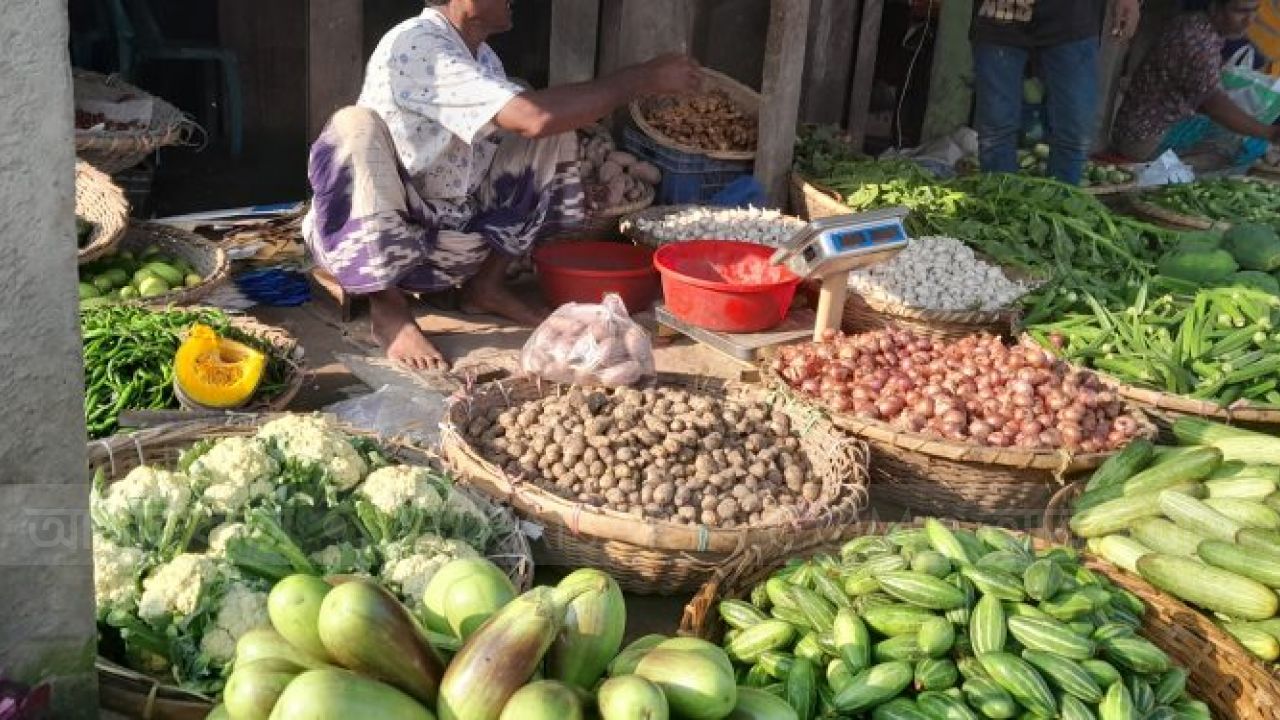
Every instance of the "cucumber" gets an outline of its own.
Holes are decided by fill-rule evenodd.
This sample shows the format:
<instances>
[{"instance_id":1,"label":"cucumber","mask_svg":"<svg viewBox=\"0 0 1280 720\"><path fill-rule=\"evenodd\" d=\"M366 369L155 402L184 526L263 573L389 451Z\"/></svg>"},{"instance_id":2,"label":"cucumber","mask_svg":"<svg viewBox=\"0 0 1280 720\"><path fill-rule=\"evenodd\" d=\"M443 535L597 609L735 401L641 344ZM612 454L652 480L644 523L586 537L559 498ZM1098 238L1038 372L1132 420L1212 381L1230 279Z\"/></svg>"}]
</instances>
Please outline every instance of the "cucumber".
<instances>
[{"instance_id":1,"label":"cucumber","mask_svg":"<svg viewBox=\"0 0 1280 720\"><path fill-rule=\"evenodd\" d=\"M1247 650L1253 655L1266 662L1274 662L1280 658L1280 641L1277 641L1276 637L1262 629L1245 624L1226 623L1221 626L1230 634Z\"/></svg>"},{"instance_id":2,"label":"cucumber","mask_svg":"<svg viewBox=\"0 0 1280 720\"><path fill-rule=\"evenodd\" d=\"M1007 627L1004 609L999 598L986 594L975 606L969 625L969 637L974 653L980 655L990 652L998 652L1003 651L1007 637Z\"/></svg>"},{"instance_id":3,"label":"cucumber","mask_svg":"<svg viewBox=\"0 0 1280 720\"><path fill-rule=\"evenodd\" d=\"M1229 571L1207 566L1188 559L1152 553L1138 561L1138 570L1142 577L1157 587L1195 605L1236 618L1251 620L1263 620L1274 616L1280 603L1275 592L1258 582Z\"/></svg>"},{"instance_id":4,"label":"cucumber","mask_svg":"<svg viewBox=\"0 0 1280 720\"><path fill-rule=\"evenodd\" d=\"M1004 550L991 552L979 559L975 565L979 568L1003 572L1017 576L1022 576L1035 559L1029 553Z\"/></svg>"},{"instance_id":5,"label":"cucumber","mask_svg":"<svg viewBox=\"0 0 1280 720\"><path fill-rule=\"evenodd\" d=\"M1205 540L1199 545L1198 552L1200 559L1211 566L1239 574L1273 588L1280 587L1280 557L1273 557L1262 552L1252 551L1235 544L1212 540Z\"/></svg>"},{"instance_id":6,"label":"cucumber","mask_svg":"<svg viewBox=\"0 0 1280 720\"><path fill-rule=\"evenodd\" d=\"M912 558L910 566L912 570L939 578L945 578L950 575L953 569L951 561L945 556L933 550L927 550L918 553Z\"/></svg>"},{"instance_id":7,"label":"cucumber","mask_svg":"<svg viewBox=\"0 0 1280 720\"><path fill-rule=\"evenodd\" d=\"M721 617L728 626L741 630L769 619L764 612L755 606L743 600L724 600L719 603L718 610Z\"/></svg>"},{"instance_id":8,"label":"cucumber","mask_svg":"<svg viewBox=\"0 0 1280 720\"><path fill-rule=\"evenodd\" d=\"M825 675L827 686L832 690L837 692L844 688L853 678L855 673L851 672L847 664L841 659L833 659L827 666Z\"/></svg>"},{"instance_id":9,"label":"cucumber","mask_svg":"<svg viewBox=\"0 0 1280 720\"><path fill-rule=\"evenodd\" d=\"M1133 538L1157 553L1180 556L1195 559L1198 546L1205 538L1164 518L1152 517L1135 521L1130 528L1130 533Z\"/></svg>"},{"instance_id":10,"label":"cucumber","mask_svg":"<svg viewBox=\"0 0 1280 720\"><path fill-rule=\"evenodd\" d=\"M724 647L731 659L746 664L755 663L764 652L781 650L791 645L796 636L796 630L790 623L776 619L767 619L744 629Z\"/></svg>"},{"instance_id":11,"label":"cucumber","mask_svg":"<svg viewBox=\"0 0 1280 720\"><path fill-rule=\"evenodd\" d=\"M1028 544L1013 534L1001 528L990 526L982 526L976 530L976 534L980 541L992 551L1004 551L1018 553L1025 555L1029 554L1031 549Z\"/></svg>"},{"instance_id":12,"label":"cucumber","mask_svg":"<svg viewBox=\"0 0 1280 720\"><path fill-rule=\"evenodd\" d=\"M1057 702L1044 679L1030 664L1018 657L1004 652L993 652L980 656L979 660L995 682L1012 696L1025 708L1044 717L1054 717L1057 713Z\"/></svg>"},{"instance_id":13,"label":"cucumber","mask_svg":"<svg viewBox=\"0 0 1280 720\"><path fill-rule=\"evenodd\" d=\"M929 716L917 706L915 702L906 698L896 698L874 708L871 714L872 720L930 720Z\"/></svg>"},{"instance_id":14,"label":"cucumber","mask_svg":"<svg viewBox=\"0 0 1280 720\"><path fill-rule=\"evenodd\" d=\"M1171 666L1171 661L1165 652L1142 637L1115 637L1103 643L1104 652L1109 661L1138 673L1148 675L1165 673Z\"/></svg>"},{"instance_id":15,"label":"cucumber","mask_svg":"<svg viewBox=\"0 0 1280 720\"><path fill-rule=\"evenodd\" d=\"M1073 661L1050 652L1028 649L1023 651L1022 657L1045 676L1049 682L1065 692L1087 703L1097 703L1101 701L1104 693L1102 689L1085 669Z\"/></svg>"},{"instance_id":16,"label":"cucumber","mask_svg":"<svg viewBox=\"0 0 1280 720\"><path fill-rule=\"evenodd\" d=\"M969 705L975 709L985 717L994 720L1005 720L1015 717L1018 712L1018 707L1012 696L999 685L995 680L987 678L971 678L962 685L962 691Z\"/></svg>"},{"instance_id":17,"label":"cucumber","mask_svg":"<svg viewBox=\"0 0 1280 720\"><path fill-rule=\"evenodd\" d=\"M772 678L785 681L795 661L794 656L784 652L768 651L759 656L757 663L754 667L759 667Z\"/></svg>"},{"instance_id":18,"label":"cucumber","mask_svg":"<svg viewBox=\"0 0 1280 720\"><path fill-rule=\"evenodd\" d=\"M873 657L878 664L893 661L917 662L928 656L919 647L918 636L913 634L890 637L875 644L872 650Z\"/></svg>"},{"instance_id":19,"label":"cucumber","mask_svg":"<svg viewBox=\"0 0 1280 720\"><path fill-rule=\"evenodd\" d=\"M1215 447L1203 447L1186 453L1136 474L1124 483L1123 493L1126 497L1160 491L1181 483L1200 480L1207 477L1223 463L1223 453Z\"/></svg>"},{"instance_id":20,"label":"cucumber","mask_svg":"<svg viewBox=\"0 0 1280 720\"><path fill-rule=\"evenodd\" d=\"M1236 535L1235 542L1243 547L1269 555L1280 556L1280 536L1272 532L1259 529L1246 528Z\"/></svg>"},{"instance_id":21,"label":"cucumber","mask_svg":"<svg viewBox=\"0 0 1280 720\"><path fill-rule=\"evenodd\" d=\"M949 610L963 606L966 600L964 593L959 589L945 581L926 574L908 571L899 571L877 574L877 581L884 592L904 602L934 610Z\"/></svg>"},{"instance_id":22,"label":"cucumber","mask_svg":"<svg viewBox=\"0 0 1280 720\"><path fill-rule=\"evenodd\" d=\"M1049 560L1041 559L1031 564L1023 575L1023 583L1026 594L1036 601L1048 600L1058 593L1065 581L1066 577L1059 564Z\"/></svg>"},{"instance_id":23,"label":"cucumber","mask_svg":"<svg viewBox=\"0 0 1280 720\"><path fill-rule=\"evenodd\" d=\"M1122 677L1119 671L1111 664L1104 660L1096 659L1083 660L1078 664L1086 671L1100 688L1109 688L1113 683L1121 682Z\"/></svg>"},{"instance_id":24,"label":"cucumber","mask_svg":"<svg viewBox=\"0 0 1280 720\"><path fill-rule=\"evenodd\" d=\"M1080 700L1069 694L1064 693L1059 696L1060 716L1062 720L1097 720L1093 711Z\"/></svg>"},{"instance_id":25,"label":"cucumber","mask_svg":"<svg viewBox=\"0 0 1280 720\"><path fill-rule=\"evenodd\" d=\"M1077 535L1084 538L1100 537L1122 531L1138 519L1159 515L1161 510L1153 494L1129 496L1107 501L1077 512L1070 521L1070 528Z\"/></svg>"},{"instance_id":26,"label":"cucumber","mask_svg":"<svg viewBox=\"0 0 1280 720\"><path fill-rule=\"evenodd\" d=\"M951 651L956 639L955 629L951 622L942 617L935 617L920 627L917 637L918 648L926 655L931 658L941 657Z\"/></svg>"},{"instance_id":27,"label":"cucumber","mask_svg":"<svg viewBox=\"0 0 1280 720\"><path fill-rule=\"evenodd\" d=\"M833 640L849 673L856 673L870 666L871 646L870 635L865 623L856 612L848 608L843 608L837 612L833 627Z\"/></svg>"},{"instance_id":28,"label":"cucumber","mask_svg":"<svg viewBox=\"0 0 1280 720\"><path fill-rule=\"evenodd\" d=\"M932 691L926 691L919 694L916 699L917 706L932 720L979 720L978 716L961 700L942 692Z\"/></svg>"},{"instance_id":29,"label":"cucumber","mask_svg":"<svg viewBox=\"0 0 1280 720\"><path fill-rule=\"evenodd\" d=\"M959 680L959 673L955 662L949 659L927 658L916 663L914 678L914 686L917 691L941 691L955 686Z\"/></svg>"},{"instance_id":30,"label":"cucumber","mask_svg":"<svg viewBox=\"0 0 1280 720\"><path fill-rule=\"evenodd\" d=\"M868 626L884 636L891 636L919 633L924 624L939 617L929 610L909 605L893 605L868 608L862 613L862 618Z\"/></svg>"},{"instance_id":31,"label":"cucumber","mask_svg":"<svg viewBox=\"0 0 1280 720\"><path fill-rule=\"evenodd\" d=\"M961 569L964 576L972 582L978 591L986 595L994 595L1003 600L1018 602L1027 598L1021 578L1001 571L984 569L974 566L968 566Z\"/></svg>"},{"instance_id":32,"label":"cucumber","mask_svg":"<svg viewBox=\"0 0 1280 720\"><path fill-rule=\"evenodd\" d=\"M1100 539L1097 545L1097 553L1111 563L1132 573L1137 573L1136 564L1141 557L1153 551L1138 540L1120 535L1108 535Z\"/></svg>"},{"instance_id":33,"label":"cucumber","mask_svg":"<svg viewBox=\"0 0 1280 720\"><path fill-rule=\"evenodd\" d=\"M1094 656L1095 644L1089 639L1080 637L1064 624L1056 620L1024 617L1013 617L1008 620L1009 633L1025 647L1029 649L1050 652L1065 658L1076 660L1083 660Z\"/></svg>"},{"instance_id":34,"label":"cucumber","mask_svg":"<svg viewBox=\"0 0 1280 720\"><path fill-rule=\"evenodd\" d=\"M1153 689L1155 694L1156 702L1162 705L1169 705L1184 695L1188 673L1184 668L1174 666L1160 677Z\"/></svg>"},{"instance_id":35,"label":"cucumber","mask_svg":"<svg viewBox=\"0 0 1280 720\"><path fill-rule=\"evenodd\" d=\"M1207 538L1213 538L1231 542L1242 528L1240 524L1222 515L1199 500L1181 494L1166 491L1161 493L1158 498L1159 509L1177 525Z\"/></svg>"},{"instance_id":36,"label":"cucumber","mask_svg":"<svg viewBox=\"0 0 1280 720\"><path fill-rule=\"evenodd\" d=\"M1189 445L1199 444L1213 446L1222 452L1225 461L1239 461L1251 465L1280 465L1280 439L1270 435L1193 417L1180 417L1173 424L1173 431L1180 444Z\"/></svg>"},{"instance_id":37,"label":"cucumber","mask_svg":"<svg viewBox=\"0 0 1280 720\"><path fill-rule=\"evenodd\" d=\"M877 706L895 697L912 683L914 676L913 666L905 662L895 661L875 665L857 674L844 689L836 693L832 700L833 706L841 713L853 713Z\"/></svg>"},{"instance_id":38,"label":"cucumber","mask_svg":"<svg viewBox=\"0 0 1280 720\"><path fill-rule=\"evenodd\" d=\"M806 659L797 659L792 665L785 681L785 700L796 713L797 720L812 720L815 715L817 706L817 686L816 669L813 663Z\"/></svg>"},{"instance_id":39,"label":"cucumber","mask_svg":"<svg viewBox=\"0 0 1280 720\"><path fill-rule=\"evenodd\" d=\"M1149 464L1153 458L1154 446L1150 439L1140 438L1132 441L1120 452L1113 455L1094 471L1085 487L1086 492L1122 484Z\"/></svg>"},{"instance_id":40,"label":"cucumber","mask_svg":"<svg viewBox=\"0 0 1280 720\"><path fill-rule=\"evenodd\" d=\"M1123 681L1112 685L1108 690L1098 708L1099 720L1136 720L1141 717L1137 712L1130 692Z\"/></svg>"},{"instance_id":41,"label":"cucumber","mask_svg":"<svg viewBox=\"0 0 1280 720\"><path fill-rule=\"evenodd\" d=\"M933 549L945 556L951 561L959 565L966 565L974 562L977 558L970 555L965 545L952 531L936 518L927 518L923 524L923 529Z\"/></svg>"},{"instance_id":42,"label":"cucumber","mask_svg":"<svg viewBox=\"0 0 1280 720\"><path fill-rule=\"evenodd\" d=\"M1280 514L1263 504L1237 498L1210 498L1203 500L1204 504L1225 516L1235 521L1245 528L1253 528L1269 530L1280 529Z\"/></svg>"},{"instance_id":43,"label":"cucumber","mask_svg":"<svg viewBox=\"0 0 1280 720\"><path fill-rule=\"evenodd\" d=\"M1268 477L1239 477L1230 479L1225 479L1206 482L1205 486L1210 499L1240 499L1261 502L1276 491L1277 483Z\"/></svg>"}]
</instances>

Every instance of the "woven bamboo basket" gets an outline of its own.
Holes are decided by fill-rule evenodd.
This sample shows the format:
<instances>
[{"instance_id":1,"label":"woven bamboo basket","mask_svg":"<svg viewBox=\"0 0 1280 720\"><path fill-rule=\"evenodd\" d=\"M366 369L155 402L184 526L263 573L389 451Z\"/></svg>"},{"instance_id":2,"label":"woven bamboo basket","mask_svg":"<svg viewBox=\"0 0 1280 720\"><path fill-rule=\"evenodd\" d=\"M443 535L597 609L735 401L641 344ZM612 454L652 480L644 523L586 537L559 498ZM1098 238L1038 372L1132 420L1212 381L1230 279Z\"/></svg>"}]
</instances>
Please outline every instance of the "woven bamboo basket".
<instances>
[{"instance_id":1,"label":"woven bamboo basket","mask_svg":"<svg viewBox=\"0 0 1280 720\"><path fill-rule=\"evenodd\" d=\"M1267 669L1230 637L1200 613L1127 573L1094 557L1086 555L1086 565L1120 587L1135 593L1147 606L1141 634L1168 654L1171 660L1188 671L1187 688L1192 695L1208 704L1214 717L1238 720L1274 720L1280 717L1280 686ZM839 550L839 542L855 535L883 531L885 527L869 524L849 527L850 531L833 538L824 545L767 554L749 551L737 557L703 586L684 609L680 634L719 642L725 632L716 607L722 599L742 599L748 597L751 588L764 580L794 554L808 555Z\"/></svg>"},{"instance_id":2,"label":"woven bamboo basket","mask_svg":"<svg viewBox=\"0 0 1280 720\"><path fill-rule=\"evenodd\" d=\"M1096 468L1114 453L1074 453L1065 449L1051 450L989 447L931 438L899 430L887 423L822 410L815 402L798 394L765 363L762 370L765 381L779 392L826 413L834 426L867 442L870 450L871 479L877 501L885 501L918 514L933 515L971 522L993 522L1027 528L1038 526L1054 492L1074 476ZM1147 436L1155 437L1157 428L1138 411L1132 412Z\"/></svg>"},{"instance_id":3,"label":"woven bamboo basket","mask_svg":"<svg viewBox=\"0 0 1280 720\"><path fill-rule=\"evenodd\" d=\"M1229 229L1230 223L1221 222L1198 216L1188 215L1172 211L1155 204L1138 196L1130 197L1131 206L1140 216L1177 229L1200 230L1224 230Z\"/></svg>"},{"instance_id":4,"label":"woven bamboo basket","mask_svg":"<svg viewBox=\"0 0 1280 720\"><path fill-rule=\"evenodd\" d=\"M86 161L76 161L75 206L76 216L92 223L94 227L88 243L78 251L78 263L83 264L112 251L124 233L128 224L129 205L124 193L112 180L110 176L98 170Z\"/></svg>"},{"instance_id":5,"label":"woven bamboo basket","mask_svg":"<svg viewBox=\"0 0 1280 720\"><path fill-rule=\"evenodd\" d=\"M76 155L106 173L114 173L136 165L160 147L188 143L199 130L195 122L169 103L117 78L75 68L73 72L74 93L77 100L115 101L149 97L152 102L152 115L148 127L131 130L75 130Z\"/></svg>"},{"instance_id":6,"label":"woven bamboo basket","mask_svg":"<svg viewBox=\"0 0 1280 720\"><path fill-rule=\"evenodd\" d=\"M110 482L121 478L140 464L175 464L184 450L200 439L250 435L272 415L240 415L215 422L199 421L168 424L127 435L118 435L88 444L90 477L100 469ZM100 657L97 664L102 707L144 720L198 720L205 717L213 705L212 699L168 684L162 679L137 672ZM532 587L534 567L530 547L510 511L492 502L482 494L460 486L462 491L495 520L511 530L493 542L487 557L506 572L520 592ZM434 455L406 444L379 439L356 428L345 426L341 429L350 435L374 438L392 460L413 464L440 466Z\"/></svg>"},{"instance_id":7,"label":"woven bamboo basket","mask_svg":"<svg viewBox=\"0 0 1280 720\"><path fill-rule=\"evenodd\" d=\"M821 501L796 513L788 522L744 528L722 529L652 520L568 500L530 483L513 478L480 454L466 438L468 424L483 414L566 391L570 388L525 377L481 385L450 405L442 436L443 455L458 474L495 499L511 504L523 517L545 527L538 549L539 564L572 567L597 567L610 572L624 589L639 594L671 594L695 589L731 554L751 545L776 543L779 537L790 537L799 545L820 540L827 529L852 522L867 504L865 445L845 437L828 422L793 403L779 402L774 406L790 415L801 428L801 448L824 486ZM681 387L711 395L757 400L769 399L761 389L706 377L660 374L658 384Z\"/></svg>"},{"instance_id":8,"label":"woven bamboo basket","mask_svg":"<svg viewBox=\"0 0 1280 720\"><path fill-rule=\"evenodd\" d=\"M666 205L650 207L627 215L620 223L619 228L622 234L638 244L656 248L674 241L663 241L638 226L640 221L655 221L693 208L704 207L692 204L680 204L678 205ZM709 233L696 239L709 239L736 240L744 242L755 242L742 238L730 237L726 234L722 238L715 233ZM794 216L788 215L782 215L778 221L797 223L797 227L803 226L804 221Z\"/></svg>"},{"instance_id":9,"label":"woven bamboo basket","mask_svg":"<svg viewBox=\"0 0 1280 720\"><path fill-rule=\"evenodd\" d=\"M237 412L276 412L285 410L303 387L309 374L306 365L303 350L297 339L285 329L262 323L255 319L247 316L233 316L231 321L233 326L270 344L274 354L286 363L285 389L273 396L260 399L256 398Z\"/></svg>"},{"instance_id":10,"label":"woven bamboo basket","mask_svg":"<svg viewBox=\"0 0 1280 720\"><path fill-rule=\"evenodd\" d=\"M228 281L230 273L230 262L224 250L220 247L196 234L161 224L136 222L131 223L116 249L137 253L156 245L162 253L186 260L204 280L196 286L176 288L168 293L139 301L156 306L194 304Z\"/></svg>"},{"instance_id":11,"label":"woven bamboo basket","mask_svg":"<svg viewBox=\"0 0 1280 720\"><path fill-rule=\"evenodd\" d=\"M1117 393L1145 409L1163 425L1168 425L1178 418L1187 416L1210 418L1231 424L1273 428L1280 424L1280 409L1265 407L1246 401L1238 401L1226 407L1212 402L1135 386L1123 384L1117 381L1115 385Z\"/></svg>"},{"instance_id":12,"label":"woven bamboo basket","mask_svg":"<svg viewBox=\"0 0 1280 720\"><path fill-rule=\"evenodd\" d=\"M789 194L793 213L804 219L810 221L832 216L848 214L854 211L841 202L835 192L812 183L802 175L793 171L789 177Z\"/></svg>"},{"instance_id":13,"label":"woven bamboo basket","mask_svg":"<svg viewBox=\"0 0 1280 720\"><path fill-rule=\"evenodd\" d=\"M983 332L1006 338L1014 337L1021 313L1012 308L989 311L949 311L914 308L896 304L850 292L846 300L842 318L842 329L847 333L859 333L878 330L891 325L905 327L917 333L934 339L951 340Z\"/></svg>"},{"instance_id":14,"label":"woven bamboo basket","mask_svg":"<svg viewBox=\"0 0 1280 720\"><path fill-rule=\"evenodd\" d=\"M739 161L754 160L756 153L755 149L747 151L728 151L710 150L685 144L668 137L648 123L645 118L647 111L655 105L669 101L662 97L649 97L633 100L629 106L630 116L638 129L655 142L665 147L685 153L729 161ZM730 100L743 114L754 117L758 116L761 99L760 94L726 75L706 68L701 68L704 90L718 90L724 92Z\"/></svg>"},{"instance_id":15,"label":"woven bamboo basket","mask_svg":"<svg viewBox=\"0 0 1280 720\"><path fill-rule=\"evenodd\" d=\"M588 212L588 216L583 223L571 230L556 236L560 239L573 238L593 239L602 237L615 238L619 233L619 224L622 219L650 207L656 198L656 191L652 186L644 185L644 194L640 199L612 207Z\"/></svg>"}]
</instances>

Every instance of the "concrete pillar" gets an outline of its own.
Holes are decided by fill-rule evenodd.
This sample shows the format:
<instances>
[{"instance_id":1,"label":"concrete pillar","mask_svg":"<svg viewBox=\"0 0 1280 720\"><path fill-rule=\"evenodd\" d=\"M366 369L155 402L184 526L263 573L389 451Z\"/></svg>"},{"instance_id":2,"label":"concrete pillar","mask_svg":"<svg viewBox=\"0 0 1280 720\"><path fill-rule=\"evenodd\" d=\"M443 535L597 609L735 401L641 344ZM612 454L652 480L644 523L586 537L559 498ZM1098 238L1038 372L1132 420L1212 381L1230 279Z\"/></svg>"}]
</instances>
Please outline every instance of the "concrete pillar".
<instances>
[{"instance_id":1,"label":"concrete pillar","mask_svg":"<svg viewBox=\"0 0 1280 720\"><path fill-rule=\"evenodd\" d=\"M72 94L69 68L67 4L58 0L6 0L0 18L0 438L0 668L16 679L28 682L47 680L53 684L54 718L97 718L94 609L83 413L82 358L78 331L74 231L74 167Z\"/></svg>"}]
</instances>

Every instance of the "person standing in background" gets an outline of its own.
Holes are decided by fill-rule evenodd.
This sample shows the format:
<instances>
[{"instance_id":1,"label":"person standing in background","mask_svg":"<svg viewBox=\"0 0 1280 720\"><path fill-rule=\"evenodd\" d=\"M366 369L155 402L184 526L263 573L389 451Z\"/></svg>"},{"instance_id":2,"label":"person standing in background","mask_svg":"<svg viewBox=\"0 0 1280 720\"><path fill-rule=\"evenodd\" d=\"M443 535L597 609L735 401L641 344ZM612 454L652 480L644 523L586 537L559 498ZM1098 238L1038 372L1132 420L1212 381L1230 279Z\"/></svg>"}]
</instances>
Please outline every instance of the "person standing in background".
<instances>
[{"instance_id":1,"label":"person standing in background","mask_svg":"<svg viewBox=\"0 0 1280 720\"><path fill-rule=\"evenodd\" d=\"M1037 57L1045 89L1050 151L1048 175L1070 184L1079 185L1096 124L1098 83L1097 59L1107 0L975 0L972 33L976 94L975 123L979 136L981 169L986 172L1017 172L1017 141L1022 119L1023 79L1028 61L1034 52ZM1130 38L1138 27L1139 0L1114 0L1109 32L1119 38Z\"/></svg>"}]
</instances>

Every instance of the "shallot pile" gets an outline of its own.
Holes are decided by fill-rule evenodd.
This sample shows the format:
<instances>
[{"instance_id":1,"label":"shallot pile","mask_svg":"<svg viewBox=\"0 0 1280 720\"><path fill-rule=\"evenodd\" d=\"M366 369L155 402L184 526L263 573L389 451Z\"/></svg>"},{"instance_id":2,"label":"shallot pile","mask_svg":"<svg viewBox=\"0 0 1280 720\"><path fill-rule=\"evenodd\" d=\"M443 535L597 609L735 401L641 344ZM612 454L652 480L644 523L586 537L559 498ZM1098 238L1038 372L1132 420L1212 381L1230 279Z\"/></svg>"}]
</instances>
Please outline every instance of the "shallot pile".
<instances>
[{"instance_id":1,"label":"shallot pile","mask_svg":"<svg viewBox=\"0 0 1280 720\"><path fill-rule=\"evenodd\" d=\"M1046 350L1026 344L1006 346L995 335L975 335L951 342L936 341L896 327L848 337L829 332L823 342L787 347L773 360L772 369L792 387L823 402L835 411L886 422L899 429L929 437L991 446L1100 452L1118 449L1149 427L1093 374L1057 361Z\"/></svg>"}]
</instances>

